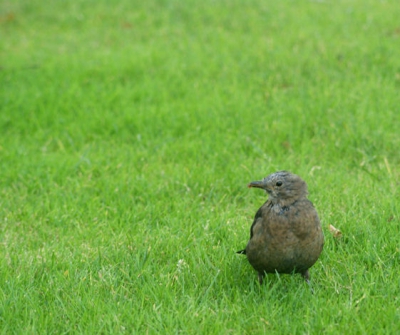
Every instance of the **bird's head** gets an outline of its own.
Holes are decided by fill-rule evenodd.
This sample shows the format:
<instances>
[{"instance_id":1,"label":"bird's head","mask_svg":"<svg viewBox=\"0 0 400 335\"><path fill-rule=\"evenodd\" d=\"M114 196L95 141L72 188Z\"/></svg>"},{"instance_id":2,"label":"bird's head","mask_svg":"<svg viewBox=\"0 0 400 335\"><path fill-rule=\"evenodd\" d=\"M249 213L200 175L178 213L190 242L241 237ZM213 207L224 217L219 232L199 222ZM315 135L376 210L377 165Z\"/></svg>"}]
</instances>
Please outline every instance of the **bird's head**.
<instances>
[{"instance_id":1,"label":"bird's head","mask_svg":"<svg viewBox=\"0 0 400 335\"><path fill-rule=\"evenodd\" d=\"M307 184L298 176L287 171L278 171L264 178L263 180L250 182L248 185L249 188L253 187L258 188L264 189L268 194L271 201L275 204L288 205L294 202L303 197L306 197L308 193L307 188Z\"/></svg>"}]
</instances>

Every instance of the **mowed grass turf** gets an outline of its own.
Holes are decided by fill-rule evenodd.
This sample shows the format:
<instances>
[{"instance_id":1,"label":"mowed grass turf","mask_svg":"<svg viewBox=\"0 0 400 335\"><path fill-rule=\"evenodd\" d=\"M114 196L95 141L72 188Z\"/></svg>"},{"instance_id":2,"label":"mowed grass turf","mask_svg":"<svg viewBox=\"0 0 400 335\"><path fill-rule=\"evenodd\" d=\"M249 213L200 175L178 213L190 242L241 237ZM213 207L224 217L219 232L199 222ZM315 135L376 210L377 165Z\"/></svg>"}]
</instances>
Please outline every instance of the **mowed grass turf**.
<instances>
[{"instance_id":1,"label":"mowed grass turf","mask_svg":"<svg viewBox=\"0 0 400 335\"><path fill-rule=\"evenodd\" d=\"M400 330L399 170L400 166L400 4L396 1L349 0L345 1L173 1L56 1L20 0L0 3L0 98L0 329L2 334L130 333L201 334L398 334ZM326 238L324 252L310 272L314 295L299 275L269 275L261 288L246 258L234 252L246 246L253 217L267 196L259 190L247 189L246 184L283 168L300 175L309 184L310 198L319 212ZM344 236L337 240L328 232L329 223L340 229Z\"/></svg>"}]
</instances>

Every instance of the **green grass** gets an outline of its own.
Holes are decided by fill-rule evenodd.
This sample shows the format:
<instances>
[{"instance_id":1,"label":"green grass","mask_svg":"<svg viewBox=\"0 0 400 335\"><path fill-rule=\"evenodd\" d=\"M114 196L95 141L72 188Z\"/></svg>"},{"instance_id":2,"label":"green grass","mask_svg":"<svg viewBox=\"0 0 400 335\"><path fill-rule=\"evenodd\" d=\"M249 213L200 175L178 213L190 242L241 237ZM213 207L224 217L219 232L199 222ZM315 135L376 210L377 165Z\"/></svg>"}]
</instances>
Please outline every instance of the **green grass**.
<instances>
[{"instance_id":1,"label":"green grass","mask_svg":"<svg viewBox=\"0 0 400 335\"><path fill-rule=\"evenodd\" d=\"M0 329L2 334L126 333L207 334L400 334L399 220L400 136L400 5L398 1L346 0L330 2L318 1L223 0L187 1L107 1L15 0L0 3L0 306ZM246 245L253 215L266 198L263 193L245 188L247 183L282 168L301 175L309 184L310 197L320 214L326 238L324 253L311 271L314 296L300 276L269 275L261 288L256 281L256 274L245 258L234 253ZM342 230L343 238L337 242L328 232L329 223Z\"/></svg>"}]
</instances>

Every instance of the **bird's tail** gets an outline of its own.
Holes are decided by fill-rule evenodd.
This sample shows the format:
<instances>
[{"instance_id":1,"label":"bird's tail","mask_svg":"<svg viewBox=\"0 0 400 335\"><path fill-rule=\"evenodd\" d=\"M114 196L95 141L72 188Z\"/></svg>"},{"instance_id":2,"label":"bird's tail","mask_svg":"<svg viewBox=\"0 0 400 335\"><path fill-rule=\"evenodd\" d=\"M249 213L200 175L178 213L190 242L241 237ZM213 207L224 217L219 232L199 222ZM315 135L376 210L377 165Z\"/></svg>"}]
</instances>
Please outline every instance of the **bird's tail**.
<instances>
[{"instance_id":1,"label":"bird's tail","mask_svg":"<svg viewBox=\"0 0 400 335\"><path fill-rule=\"evenodd\" d=\"M245 256L246 252L246 249L244 249L242 250L235 252L239 254L244 254Z\"/></svg>"}]
</instances>

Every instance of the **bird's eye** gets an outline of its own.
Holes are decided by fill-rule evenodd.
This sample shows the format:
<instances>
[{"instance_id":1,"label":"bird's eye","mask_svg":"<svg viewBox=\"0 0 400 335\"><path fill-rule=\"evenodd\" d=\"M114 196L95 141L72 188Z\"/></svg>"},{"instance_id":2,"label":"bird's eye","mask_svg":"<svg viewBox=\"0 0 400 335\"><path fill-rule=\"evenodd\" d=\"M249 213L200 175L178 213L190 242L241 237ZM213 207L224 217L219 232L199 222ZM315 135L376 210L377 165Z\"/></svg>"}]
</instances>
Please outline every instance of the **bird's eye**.
<instances>
[{"instance_id":1,"label":"bird's eye","mask_svg":"<svg viewBox=\"0 0 400 335\"><path fill-rule=\"evenodd\" d=\"M282 187L282 183L283 182L280 181L276 182L276 186L280 187L281 185Z\"/></svg>"}]
</instances>

